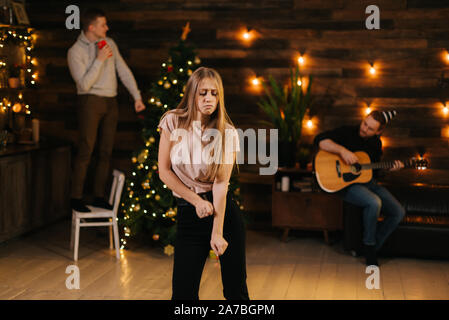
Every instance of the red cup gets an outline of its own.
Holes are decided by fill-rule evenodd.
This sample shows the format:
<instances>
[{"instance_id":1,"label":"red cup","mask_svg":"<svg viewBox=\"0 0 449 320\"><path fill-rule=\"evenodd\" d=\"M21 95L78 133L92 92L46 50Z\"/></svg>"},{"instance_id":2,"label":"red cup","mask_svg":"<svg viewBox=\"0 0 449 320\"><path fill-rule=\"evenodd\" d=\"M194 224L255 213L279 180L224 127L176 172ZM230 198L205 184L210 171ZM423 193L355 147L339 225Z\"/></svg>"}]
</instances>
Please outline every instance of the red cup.
<instances>
[{"instance_id":1,"label":"red cup","mask_svg":"<svg viewBox=\"0 0 449 320\"><path fill-rule=\"evenodd\" d=\"M101 49L107 44L105 40L103 40L99 42L98 41L97 45L99 49Z\"/></svg>"}]
</instances>

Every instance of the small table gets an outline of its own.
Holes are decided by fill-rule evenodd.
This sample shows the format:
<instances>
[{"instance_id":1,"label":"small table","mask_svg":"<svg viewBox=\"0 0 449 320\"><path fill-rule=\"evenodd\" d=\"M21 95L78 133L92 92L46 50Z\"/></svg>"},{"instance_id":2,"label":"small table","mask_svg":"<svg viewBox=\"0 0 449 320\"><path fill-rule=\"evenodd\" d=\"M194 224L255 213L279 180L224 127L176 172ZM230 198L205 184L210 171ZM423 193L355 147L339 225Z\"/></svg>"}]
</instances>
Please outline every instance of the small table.
<instances>
[{"instance_id":1,"label":"small table","mask_svg":"<svg viewBox=\"0 0 449 320\"><path fill-rule=\"evenodd\" d=\"M329 238L328 231L343 230L343 203L341 199L334 194L329 194L322 191L315 185L313 173L310 171L298 169L279 169L274 176L272 194L272 225L283 229L282 241L287 241L288 236L290 229L315 230L322 230L327 244L329 244ZM277 184L284 176L288 176L290 181L290 190L286 192L281 191L277 188ZM302 181L312 181L310 188ZM303 186L303 191L299 188L293 185L299 185Z\"/></svg>"}]
</instances>

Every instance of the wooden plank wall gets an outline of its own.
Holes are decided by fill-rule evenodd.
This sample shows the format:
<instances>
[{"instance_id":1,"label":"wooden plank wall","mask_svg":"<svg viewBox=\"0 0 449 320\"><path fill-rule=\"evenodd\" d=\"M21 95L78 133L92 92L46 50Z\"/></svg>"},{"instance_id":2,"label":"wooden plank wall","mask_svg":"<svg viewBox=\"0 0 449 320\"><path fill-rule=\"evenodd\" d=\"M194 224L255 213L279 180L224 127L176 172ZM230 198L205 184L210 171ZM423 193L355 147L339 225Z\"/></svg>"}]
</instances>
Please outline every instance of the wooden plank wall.
<instances>
[{"instance_id":1,"label":"wooden plank wall","mask_svg":"<svg viewBox=\"0 0 449 320\"><path fill-rule=\"evenodd\" d=\"M373 108L383 110L395 108L399 113L393 124L384 134L385 152L387 156L416 156L420 148L424 149L425 155L431 162L432 170L391 175L395 178L410 182L449 183L449 115L443 115L441 99L449 101L448 90L437 86L443 71L448 78L449 61L444 55L449 46L449 2L442 0L385 0L371 1L349 0L154 0L127 0L57 1L27 1L29 17L37 32L36 54L39 64L39 102L32 108L42 121L42 133L76 141L75 87L67 68L66 52L80 32L65 29L65 7L70 4L78 4L82 10L86 5L102 7L107 13L110 29L109 35L116 40L122 54L132 70L142 91L146 90L156 78L161 64L167 56L167 49L176 43L186 22L190 20L192 31L189 37L196 45L203 64L217 69L223 77L228 111L237 126L243 128L259 128L257 121L263 117L256 104L261 95L249 85L249 78L254 75L265 77L271 73L280 80L286 80L289 67L294 65L299 51L304 51L306 61L302 73L315 75L313 91L316 97L319 113L314 119L315 127L304 131L304 140L309 141L320 131L343 124L358 123L362 117L367 103ZM130 169L129 153L140 146L139 131L130 96L121 84L119 92L120 119L114 152L113 165L124 170ZM365 30L365 7L371 4L379 5L381 18L380 30ZM238 38L238 33L244 26L257 30L258 37L249 45ZM371 59L375 64L378 73L372 78L368 72ZM256 172L257 166L242 166L243 172ZM267 208L267 203L253 203L253 208ZM256 183L268 180L254 178ZM249 194L248 198L258 198Z\"/></svg>"}]
</instances>

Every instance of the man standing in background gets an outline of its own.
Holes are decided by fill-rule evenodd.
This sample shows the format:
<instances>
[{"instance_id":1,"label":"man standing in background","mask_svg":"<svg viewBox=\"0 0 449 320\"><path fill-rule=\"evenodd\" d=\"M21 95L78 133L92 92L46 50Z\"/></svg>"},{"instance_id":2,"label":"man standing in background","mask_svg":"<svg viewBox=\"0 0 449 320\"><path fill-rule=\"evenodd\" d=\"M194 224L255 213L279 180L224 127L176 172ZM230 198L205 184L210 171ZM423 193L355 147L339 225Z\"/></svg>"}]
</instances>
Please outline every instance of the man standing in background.
<instances>
[{"instance_id":1,"label":"man standing in background","mask_svg":"<svg viewBox=\"0 0 449 320\"><path fill-rule=\"evenodd\" d=\"M120 79L135 100L135 111L139 112L145 109L135 78L120 54L116 43L110 38L105 36L108 29L106 18L104 12L98 9L88 9L81 16L82 30L76 42L68 51L68 65L72 76L76 84L79 101L78 110L79 136L78 154L75 159L72 178L71 199L71 208L81 212L91 212L83 200L83 187L91 156L98 136L98 163L95 171L94 190L95 199L91 205L108 209L113 209L105 199L105 190L109 172L109 164L113 147L118 118L117 91L117 72Z\"/></svg>"}]
</instances>

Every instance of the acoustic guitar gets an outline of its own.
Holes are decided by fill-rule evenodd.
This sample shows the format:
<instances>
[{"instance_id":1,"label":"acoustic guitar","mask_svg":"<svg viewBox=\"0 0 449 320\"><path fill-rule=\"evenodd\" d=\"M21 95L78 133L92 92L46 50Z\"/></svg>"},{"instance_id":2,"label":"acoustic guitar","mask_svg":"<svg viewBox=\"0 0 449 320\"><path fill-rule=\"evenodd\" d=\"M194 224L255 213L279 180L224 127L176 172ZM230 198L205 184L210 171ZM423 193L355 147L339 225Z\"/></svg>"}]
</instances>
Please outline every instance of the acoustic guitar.
<instances>
[{"instance_id":1,"label":"acoustic guitar","mask_svg":"<svg viewBox=\"0 0 449 320\"><path fill-rule=\"evenodd\" d=\"M339 191L352 184L357 183L368 183L372 178L374 169L391 169L394 165L395 161L389 161L372 163L368 154L363 151L354 152L360 162L352 165L346 165L339 155L320 150L316 155L314 159L314 166L315 176L318 183L322 190L331 193ZM420 169L424 169L427 168L427 160L412 158L407 160L403 161L405 167L412 167Z\"/></svg>"}]
</instances>

